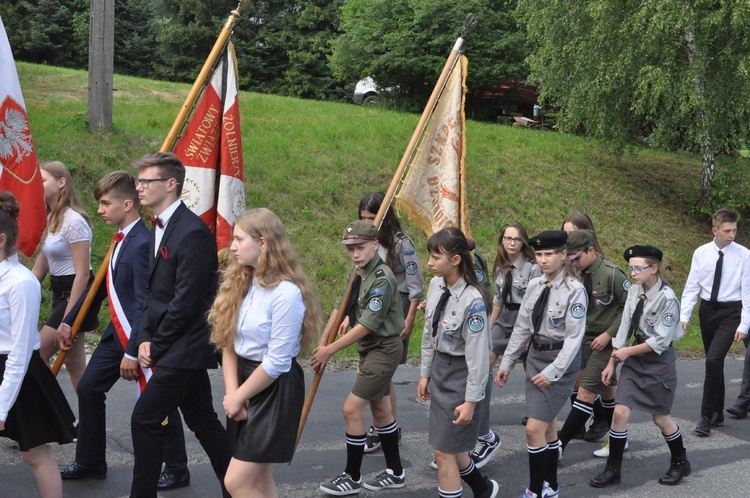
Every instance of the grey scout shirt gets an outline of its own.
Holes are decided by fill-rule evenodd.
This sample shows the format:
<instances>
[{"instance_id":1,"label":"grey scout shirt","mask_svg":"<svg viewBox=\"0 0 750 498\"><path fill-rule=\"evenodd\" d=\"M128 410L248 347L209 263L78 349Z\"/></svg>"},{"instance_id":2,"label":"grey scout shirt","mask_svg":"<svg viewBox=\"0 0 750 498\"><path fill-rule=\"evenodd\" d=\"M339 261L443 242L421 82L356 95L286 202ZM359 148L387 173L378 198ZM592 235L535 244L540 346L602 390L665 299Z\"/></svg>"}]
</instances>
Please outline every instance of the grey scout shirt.
<instances>
[{"instance_id":1,"label":"grey scout shirt","mask_svg":"<svg viewBox=\"0 0 750 498\"><path fill-rule=\"evenodd\" d=\"M540 267L534 261L530 261L520 254L512 264L513 268L511 272L513 281L509 297L511 303L521 303L526 293L527 287L530 281L542 274ZM503 306L502 298L505 282L505 276L507 268L502 271L498 272L495 282L495 295L493 301L493 305L498 306Z\"/></svg>"},{"instance_id":2,"label":"grey scout shirt","mask_svg":"<svg viewBox=\"0 0 750 498\"><path fill-rule=\"evenodd\" d=\"M357 312L358 322L370 330L371 335L379 337L388 337L400 334L404 327L404 318L400 300L398 294L396 279L388 266L382 263L381 259L376 255L368 264L359 269L361 281L357 304L358 308Z\"/></svg>"},{"instance_id":3,"label":"grey scout shirt","mask_svg":"<svg viewBox=\"0 0 750 498\"><path fill-rule=\"evenodd\" d=\"M681 338L683 334L680 319L680 304L673 290L662 282L660 277L655 285L646 293L646 299L642 316L639 325L639 331L647 337L646 344L659 355L668 349L672 342ZM616 336L612 341L613 347L617 349L627 347L627 338L633 313L640 297L644 292L643 286L639 284L633 284L630 289L623 313L623 318Z\"/></svg>"},{"instance_id":4,"label":"grey scout shirt","mask_svg":"<svg viewBox=\"0 0 750 498\"><path fill-rule=\"evenodd\" d=\"M446 285L443 277L435 277L430 281L425 312L425 326L423 332L421 348L421 363L420 376L430 378L432 365L436 351L453 356L465 356L468 374L464 401L477 402L484 398L485 387L489 377L489 354L491 350L491 336L489 330L486 306L480 291L461 278L450 288L450 295L438 326L437 334L433 337L432 322L435 309Z\"/></svg>"},{"instance_id":5,"label":"grey scout shirt","mask_svg":"<svg viewBox=\"0 0 750 498\"><path fill-rule=\"evenodd\" d=\"M401 232L398 232L395 237L394 244L394 249L396 256L392 269L398 284L398 292L408 294L409 301L420 301L424 294L424 278L420 269L418 260L413 243L410 238Z\"/></svg>"},{"instance_id":6,"label":"grey scout shirt","mask_svg":"<svg viewBox=\"0 0 750 498\"><path fill-rule=\"evenodd\" d=\"M589 303L586 327L586 336L589 341L606 331L612 338L616 335L621 321L630 286L630 282L620 267L604 259L600 254L587 269L591 274L593 299ZM584 272L579 272L580 280L583 281Z\"/></svg>"},{"instance_id":7,"label":"grey scout shirt","mask_svg":"<svg viewBox=\"0 0 750 498\"><path fill-rule=\"evenodd\" d=\"M567 276L564 280L562 271L553 279L549 295L547 313L535 340L541 343L551 343L563 341L563 346L555 360L541 371L549 381L555 382L563 376L579 351L586 326L586 317L587 297L582 284L574 278ZM533 334L532 312L535 304L548 280L545 274L531 281L520 307L519 314L499 369L510 372Z\"/></svg>"}]
</instances>

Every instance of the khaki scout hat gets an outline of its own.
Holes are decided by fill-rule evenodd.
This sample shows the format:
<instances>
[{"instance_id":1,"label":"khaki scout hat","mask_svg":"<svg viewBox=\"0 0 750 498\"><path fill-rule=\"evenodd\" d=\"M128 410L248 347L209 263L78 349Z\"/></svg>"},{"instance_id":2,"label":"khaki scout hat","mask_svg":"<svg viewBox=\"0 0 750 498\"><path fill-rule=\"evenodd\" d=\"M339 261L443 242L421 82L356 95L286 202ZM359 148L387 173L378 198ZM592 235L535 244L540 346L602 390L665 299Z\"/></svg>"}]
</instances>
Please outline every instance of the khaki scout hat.
<instances>
[{"instance_id":1,"label":"khaki scout hat","mask_svg":"<svg viewBox=\"0 0 750 498\"><path fill-rule=\"evenodd\" d=\"M348 245L359 244L377 239L378 231L372 223L365 221L359 220L351 223L347 226L343 233L343 237L342 244Z\"/></svg>"},{"instance_id":2,"label":"khaki scout hat","mask_svg":"<svg viewBox=\"0 0 750 498\"><path fill-rule=\"evenodd\" d=\"M569 233L566 245L569 254L578 252L594 246L594 233L590 230L576 230Z\"/></svg>"}]
</instances>

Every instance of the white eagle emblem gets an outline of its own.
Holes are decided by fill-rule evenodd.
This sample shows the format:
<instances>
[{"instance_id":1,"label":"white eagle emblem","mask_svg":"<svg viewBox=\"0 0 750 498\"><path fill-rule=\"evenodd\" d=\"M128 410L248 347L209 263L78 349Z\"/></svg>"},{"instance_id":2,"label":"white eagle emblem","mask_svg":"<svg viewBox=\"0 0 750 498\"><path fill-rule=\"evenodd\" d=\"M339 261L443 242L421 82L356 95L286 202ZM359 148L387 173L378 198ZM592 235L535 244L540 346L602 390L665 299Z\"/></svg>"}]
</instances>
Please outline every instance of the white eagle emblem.
<instances>
[{"instance_id":1,"label":"white eagle emblem","mask_svg":"<svg viewBox=\"0 0 750 498\"><path fill-rule=\"evenodd\" d=\"M27 119L24 113L15 108L7 108L0 122L0 158L9 159L15 156L16 158L15 162L20 163L26 157L32 154L33 150L32 137Z\"/></svg>"}]
</instances>

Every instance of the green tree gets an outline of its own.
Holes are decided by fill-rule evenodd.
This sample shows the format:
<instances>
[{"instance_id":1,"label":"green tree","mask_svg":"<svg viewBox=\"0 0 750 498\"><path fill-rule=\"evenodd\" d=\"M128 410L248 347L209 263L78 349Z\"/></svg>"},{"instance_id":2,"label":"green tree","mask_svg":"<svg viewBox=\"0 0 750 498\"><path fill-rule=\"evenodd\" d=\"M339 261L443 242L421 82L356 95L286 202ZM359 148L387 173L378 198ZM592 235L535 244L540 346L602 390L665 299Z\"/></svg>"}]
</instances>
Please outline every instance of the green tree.
<instances>
[{"instance_id":1,"label":"green tree","mask_svg":"<svg viewBox=\"0 0 750 498\"><path fill-rule=\"evenodd\" d=\"M719 2L702 0L586 0L575 2L560 0L519 0L518 12L526 28L532 51L529 61L533 76L542 80L541 98L560 108L558 124L565 130L611 140L621 144L645 135L652 144L669 149L682 149L700 153L702 160L701 200L705 200L714 182L716 155L735 149L750 131L750 39L747 35L750 24L750 4L745 0L724 0Z\"/></svg>"},{"instance_id":2,"label":"green tree","mask_svg":"<svg viewBox=\"0 0 750 498\"><path fill-rule=\"evenodd\" d=\"M451 0L349 0L342 9L341 35L334 41L331 63L335 75L342 79L359 79L370 75L380 87L389 87L410 102L423 104L423 99L433 88L425 83L436 81L443 67L445 60L461 30L465 17L473 12L478 20L477 27L468 38L463 49L469 60L468 86L472 88L494 85L503 80L512 79L525 79L526 71L523 61L527 53L524 33L518 28L514 18L515 1L469 0L458 2Z\"/></svg>"}]
</instances>

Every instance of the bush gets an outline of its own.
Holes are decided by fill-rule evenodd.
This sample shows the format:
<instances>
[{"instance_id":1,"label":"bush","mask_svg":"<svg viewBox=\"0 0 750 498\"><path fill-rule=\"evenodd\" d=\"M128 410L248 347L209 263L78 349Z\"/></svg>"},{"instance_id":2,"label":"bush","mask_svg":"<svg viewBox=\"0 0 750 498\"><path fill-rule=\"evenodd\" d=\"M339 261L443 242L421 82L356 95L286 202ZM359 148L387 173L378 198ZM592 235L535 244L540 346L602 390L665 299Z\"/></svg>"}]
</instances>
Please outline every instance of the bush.
<instances>
[{"instance_id":1,"label":"bush","mask_svg":"<svg viewBox=\"0 0 750 498\"><path fill-rule=\"evenodd\" d=\"M710 217L717 210L724 207L734 209L740 213L744 219L750 218L750 181L750 159L739 157L723 158L719 165L718 163L712 189L708 192L706 202L695 207L699 215Z\"/></svg>"}]
</instances>

